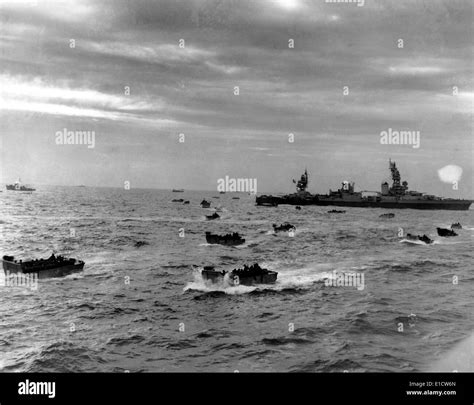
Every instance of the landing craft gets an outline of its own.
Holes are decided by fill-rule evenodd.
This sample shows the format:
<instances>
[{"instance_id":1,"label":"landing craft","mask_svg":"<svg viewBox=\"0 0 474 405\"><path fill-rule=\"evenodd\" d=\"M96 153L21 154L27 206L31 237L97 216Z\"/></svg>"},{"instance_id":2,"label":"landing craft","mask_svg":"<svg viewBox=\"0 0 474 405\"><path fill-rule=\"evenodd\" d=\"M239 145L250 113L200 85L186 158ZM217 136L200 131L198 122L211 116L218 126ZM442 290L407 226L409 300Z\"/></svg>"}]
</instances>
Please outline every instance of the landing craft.
<instances>
[{"instance_id":1,"label":"landing craft","mask_svg":"<svg viewBox=\"0 0 474 405\"><path fill-rule=\"evenodd\" d=\"M400 173L396 167L396 163L389 160L389 166L393 183L390 187L386 181L381 184L381 191L374 194L376 195L365 195L361 192L354 191L354 182L344 181L341 188L336 191L329 190L329 194L311 194L306 190L309 182L309 177L306 170L297 183L296 189L296 193L280 196L264 195L256 197L256 205L276 205L280 204L295 205L309 205L332 206L377 208L400 209L408 208L413 209L438 210L468 210L473 200L445 198L435 196L416 191L409 191L407 181L401 181Z\"/></svg>"},{"instance_id":2,"label":"landing craft","mask_svg":"<svg viewBox=\"0 0 474 405\"><path fill-rule=\"evenodd\" d=\"M226 280L233 286L243 285L250 286L257 284L268 284L275 283L277 279L278 273L261 267L256 263L249 266L246 265L242 268L233 269L232 271L227 271L223 270L221 271L215 270L214 266L205 266L201 273L203 279L212 283L222 283Z\"/></svg>"},{"instance_id":3,"label":"landing craft","mask_svg":"<svg viewBox=\"0 0 474 405\"><path fill-rule=\"evenodd\" d=\"M12 256L4 255L2 259L5 274L9 273L10 274L36 274L39 279L58 277L62 277L74 273L82 271L84 267L84 261L79 260L72 258L67 258L60 256L56 257L53 253L49 258L36 260L17 260Z\"/></svg>"}]
</instances>

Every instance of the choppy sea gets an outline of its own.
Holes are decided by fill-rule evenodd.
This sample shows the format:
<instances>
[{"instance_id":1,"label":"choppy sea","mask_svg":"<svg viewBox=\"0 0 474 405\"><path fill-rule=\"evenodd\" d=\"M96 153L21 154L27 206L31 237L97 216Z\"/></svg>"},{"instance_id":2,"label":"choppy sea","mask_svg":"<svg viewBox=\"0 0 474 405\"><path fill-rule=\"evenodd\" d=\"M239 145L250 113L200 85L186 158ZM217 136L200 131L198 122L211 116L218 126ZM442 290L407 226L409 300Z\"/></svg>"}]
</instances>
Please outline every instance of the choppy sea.
<instances>
[{"instance_id":1,"label":"choppy sea","mask_svg":"<svg viewBox=\"0 0 474 405\"><path fill-rule=\"evenodd\" d=\"M7 191L0 192L0 252L20 259L48 257L52 252L85 260L84 273L63 278L38 281L37 289L17 286L0 285L0 371L46 372L235 371L357 372L370 371L397 372L427 370L474 330L473 302L474 280L473 259L474 211L437 211L393 210L395 219L379 218L384 209L345 208L346 214L328 214L329 207L304 207L299 212L293 206L255 207L255 197L244 194L197 191L130 190L82 187L43 187L30 194ZM279 273L277 284L257 287L206 285L198 272L204 264L229 269L256 262ZM247 242L237 247L207 245L204 231L217 233L240 232ZM340 274L364 275L364 287L326 285ZM411 233L426 234L436 240L433 245L409 243L398 236L399 228ZM459 221L464 227L455 238L438 238L435 227L446 227ZM295 235L272 233L272 224L288 221L297 227ZM213 209L202 209L199 204L204 197L221 209L220 220L205 221ZM171 202L176 198L190 200L189 205Z\"/></svg>"}]
</instances>

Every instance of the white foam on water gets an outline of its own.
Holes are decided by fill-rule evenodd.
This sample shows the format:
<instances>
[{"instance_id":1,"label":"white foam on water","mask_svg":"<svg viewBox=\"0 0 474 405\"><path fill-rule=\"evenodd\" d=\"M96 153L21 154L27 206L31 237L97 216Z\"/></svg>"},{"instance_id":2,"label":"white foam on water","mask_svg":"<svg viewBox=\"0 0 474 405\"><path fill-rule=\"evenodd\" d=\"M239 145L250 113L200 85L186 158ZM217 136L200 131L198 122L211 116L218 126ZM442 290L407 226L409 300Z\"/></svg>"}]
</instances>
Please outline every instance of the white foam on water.
<instances>
[{"instance_id":1,"label":"white foam on water","mask_svg":"<svg viewBox=\"0 0 474 405\"><path fill-rule=\"evenodd\" d=\"M442 355L439 359L428 366L428 372L474 372L474 332L472 335L458 343L450 350Z\"/></svg>"},{"instance_id":2,"label":"white foam on water","mask_svg":"<svg viewBox=\"0 0 474 405\"><path fill-rule=\"evenodd\" d=\"M128 222L190 222L190 223L194 222L198 222L198 219L193 218L177 217L157 216L155 217L110 217L112 218L105 217L100 219L107 220L114 219L118 222L120 222L119 226L123 226ZM93 218L85 218L88 219L95 219ZM76 219L81 219L80 217Z\"/></svg>"},{"instance_id":3,"label":"white foam on water","mask_svg":"<svg viewBox=\"0 0 474 405\"><path fill-rule=\"evenodd\" d=\"M193 270L193 274L194 280L186 285L183 290L184 292L190 290L198 291L203 292L223 292L230 295L236 295L245 294L250 292L256 290L255 286L234 285L229 281L228 276L224 277L223 281L219 283L206 282L202 277L201 272L203 267L198 267Z\"/></svg>"},{"instance_id":4,"label":"white foam on water","mask_svg":"<svg viewBox=\"0 0 474 405\"><path fill-rule=\"evenodd\" d=\"M84 270L83 271L66 275L67 276L53 278L49 279L41 280L39 281L42 282L48 280L54 280L56 281L72 279L71 280L77 279L81 279L85 277Z\"/></svg>"},{"instance_id":5,"label":"white foam on water","mask_svg":"<svg viewBox=\"0 0 474 405\"><path fill-rule=\"evenodd\" d=\"M296 228L295 234L302 233L309 233L314 231L314 229L310 228Z\"/></svg>"},{"instance_id":6,"label":"white foam on water","mask_svg":"<svg viewBox=\"0 0 474 405\"><path fill-rule=\"evenodd\" d=\"M226 219L226 223L240 225L250 225L248 224L256 225L260 225L265 224L268 222L265 220L245 220L233 219L232 215L227 215L222 218Z\"/></svg>"},{"instance_id":7,"label":"white foam on water","mask_svg":"<svg viewBox=\"0 0 474 405\"><path fill-rule=\"evenodd\" d=\"M417 245L428 246L436 244L439 244L439 241L435 240L434 240L432 244L427 244L424 242L419 240L415 240L403 239L398 242L402 243L406 243L413 244Z\"/></svg>"},{"instance_id":8,"label":"white foam on water","mask_svg":"<svg viewBox=\"0 0 474 405\"><path fill-rule=\"evenodd\" d=\"M233 246L231 247L238 249L244 249L249 247L249 243L250 244L258 242L255 240L246 240L245 243L239 245Z\"/></svg>"},{"instance_id":9,"label":"white foam on water","mask_svg":"<svg viewBox=\"0 0 474 405\"><path fill-rule=\"evenodd\" d=\"M274 262L264 262L259 265L264 268L278 272L278 277L276 283L270 284L260 284L252 286L246 286L242 285L234 286L225 277L223 283L215 283L207 282L202 278L201 273L202 267L198 267L194 269L193 274L194 280L184 287L183 291L193 290L205 292L211 292L215 291L233 295L245 294L254 291L268 290L279 291L292 288L308 288L317 283L321 283L328 279L333 279L341 274L345 274L349 275L354 274L358 271L366 270L366 266L350 267L343 263L314 263L301 268L284 269L285 264L279 261Z\"/></svg>"},{"instance_id":10,"label":"white foam on water","mask_svg":"<svg viewBox=\"0 0 474 405\"><path fill-rule=\"evenodd\" d=\"M279 268L285 265L280 262L264 262L261 266L278 272L277 282L268 287L275 290L281 290L289 288L295 288L308 287L329 277L330 273L335 270L338 271L334 263L314 263L301 268L295 268L291 269Z\"/></svg>"}]
</instances>

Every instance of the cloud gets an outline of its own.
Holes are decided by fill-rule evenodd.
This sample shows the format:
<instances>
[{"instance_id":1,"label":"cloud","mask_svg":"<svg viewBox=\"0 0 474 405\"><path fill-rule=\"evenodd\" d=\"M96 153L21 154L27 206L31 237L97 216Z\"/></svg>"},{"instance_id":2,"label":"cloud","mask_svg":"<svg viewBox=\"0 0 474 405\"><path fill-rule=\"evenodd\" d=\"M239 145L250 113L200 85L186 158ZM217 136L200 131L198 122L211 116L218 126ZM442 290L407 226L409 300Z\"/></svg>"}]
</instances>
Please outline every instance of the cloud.
<instances>
[{"instance_id":1,"label":"cloud","mask_svg":"<svg viewBox=\"0 0 474 405\"><path fill-rule=\"evenodd\" d=\"M400 66L390 66L388 70L392 73L398 74L421 75L428 75L441 73L445 71L444 69L438 66L411 66L404 65Z\"/></svg>"},{"instance_id":2,"label":"cloud","mask_svg":"<svg viewBox=\"0 0 474 405\"><path fill-rule=\"evenodd\" d=\"M80 47L84 50L109 55L130 58L149 63L178 62L183 63L190 63L205 60L214 56L214 52L190 46L179 47L178 42L175 44L165 44L145 46L138 45L134 43L108 42L96 42L89 41L80 43Z\"/></svg>"},{"instance_id":3,"label":"cloud","mask_svg":"<svg viewBox=\"0 0 474 405\"><path fill-rule=\"evenodd\" d=\"M428 157L439 149L448 150L458 159L456 148L469 144L472 129L471 116L473 87L471 6L469 0L454 0L365 2L364 6L304 0L75 0L39 1L36 7L10 2L1 6L0 58L1 108L6 123L19 112L38 112L27 123L33 127L52 125L71 118L100 120L111 134L122 133L124 138L149 137L140 157L145 162L154 162L153 146L161 151L164 163L170 150L174 159L168 165L169 178L186 177L185 164L169 169L179 161L190 161L193 151L162 141L184 131L188 140L204 146L195 164L197 173L207 172L206 165L229 153L243 157L252 146L252 157L260 152L263 160L255 169L261 177L266 169L265 153L286 155L287 133L295 133L297 141L291 148L301 157L322 151L329 157L347 146L351 153L369 158L378 147L378 133L387 127L421 130L424 138L419 153ZM432 157L430 171L437 173L436 159ZM396 47L399 38L404 38L404 49ZM234 86L240 86L240 96L233 95ZM7 129L13 142L14 124ZM125 85L131 88L130 96L124 94ZM76 47L70 49L69 40L75 39ZM343 95L343 86L350 88L349 94ZM294 40L295 48L288 47L290 38ZM185 40L185 48L179 47L180 38ZM112 160L116 149L111 147L109 152ZM117 165L126 164L117 158Z\"/></svg>"},{"instance_id":4,"label":"cloud","mask_svg":"<svg viewBox=\"0 0 474 405\"><path fill-rule=\"evenodd\" d=\"M131 96L103 93L96 90L54 86L37 77L31 79L21 76L0 75L0 86L2 90L0 96L0 110L9 111L23 111L60 116L68 116L98 118L112 120L140 122L159 125L176 125L176 120L164 118L151 118L147 116L140 116L140 113L147 113L151 111L158 113L163 111L164 103L156 98L153 102L146 100L141 100Z\"/></svg>"}]
</instances>

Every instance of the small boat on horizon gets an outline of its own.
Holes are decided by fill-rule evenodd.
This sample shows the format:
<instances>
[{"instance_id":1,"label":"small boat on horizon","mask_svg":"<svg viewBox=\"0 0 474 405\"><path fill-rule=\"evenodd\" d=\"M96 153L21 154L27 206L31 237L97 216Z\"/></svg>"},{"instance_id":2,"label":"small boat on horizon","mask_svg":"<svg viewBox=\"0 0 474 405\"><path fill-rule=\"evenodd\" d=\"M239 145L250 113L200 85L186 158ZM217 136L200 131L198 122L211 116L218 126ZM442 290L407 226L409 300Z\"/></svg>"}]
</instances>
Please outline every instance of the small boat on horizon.
<instances>
[{"instance_id":1,"label":"small boat on horizon","mask_svg":"<svg viewBox=\"0 0 474 405\"><path fill-rule=\"evenodd\" d=\"M172 189L172 192L184 192L184 189Z\"/></svg>"},{"instance_id":2,"label":"small boat on horizon","mask_svg":"<svg viewBox=\"0 0 474 405\"><path fill-rule=\"evenodd\" d=\"M7 184L6 187L7 190L16 191L25 191L29 192L36 191L36 189L21 184L21 181L19 177L18 180L13 184Z\"/></svg>"},{"instance_id":3,"label":"small boat on horizon","mask_svg":"<svg viewBox=\"0 0 474 405\"><path fill-rule=\"evenodd\" d=\"M379 215L379 218L394 218L395 216L395 214L393 213L387 213Z\"/></svg>"},{"instance_id":4,"label":"small boat on horizon","mask_svg":"<svg viewBox=\"0 0 474 405\"><path fill-rule=\"evenodd\" d=\"M206 219L209 220L219 219L221 217L216 213L218 212L215 212L211 215L206 216Z\"/></svg>"}]
</instances>

